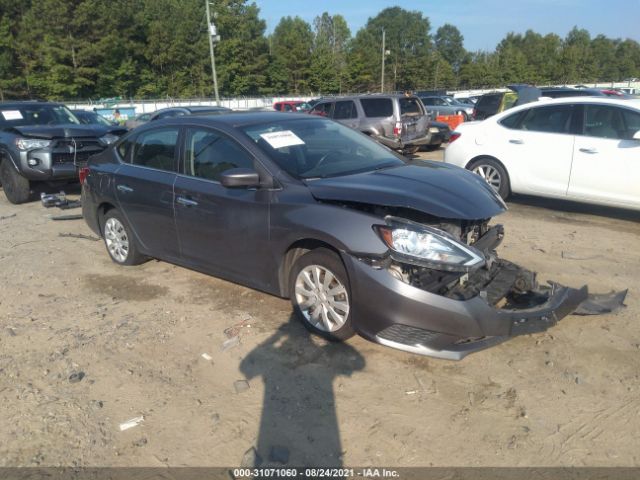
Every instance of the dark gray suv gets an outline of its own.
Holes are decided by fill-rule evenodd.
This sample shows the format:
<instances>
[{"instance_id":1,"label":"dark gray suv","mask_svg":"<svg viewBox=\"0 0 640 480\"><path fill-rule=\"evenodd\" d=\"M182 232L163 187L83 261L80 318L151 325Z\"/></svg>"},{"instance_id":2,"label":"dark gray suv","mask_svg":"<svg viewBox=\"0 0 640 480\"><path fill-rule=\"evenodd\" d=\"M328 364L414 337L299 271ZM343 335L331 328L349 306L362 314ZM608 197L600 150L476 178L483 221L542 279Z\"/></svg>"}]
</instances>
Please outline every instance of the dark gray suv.
<instances>
[{"instance_id":1,"label":"dark gray suv","mask_svg":"<svg viewBox=\"0 0 640 480\"><path fill-rule=\"evenodd\" d=\"M92 155L101 152L109 144L119 138L107 126L82 124L63 104L25 101L0 103L0 181L7 199L14 204L24 203L30 199L34 183L77 180L77 166L84 163Z\"/></svg>"},{"instance_id":2,"label":"dark gray suv","mask_svg":"<svg viewBox=\"0 0 640 480\"><path fill-rule=\"evenodd\" d=\"M422 146L438 146L448 140L449 130L448 125L430 121L424 106L418 97L395 94L390 95L382 94L378 95L362 95L321 99L311 110L311 114L330 118L370 136L387 147L407 153L414 153Z\"/></svg>"}]
</instances>

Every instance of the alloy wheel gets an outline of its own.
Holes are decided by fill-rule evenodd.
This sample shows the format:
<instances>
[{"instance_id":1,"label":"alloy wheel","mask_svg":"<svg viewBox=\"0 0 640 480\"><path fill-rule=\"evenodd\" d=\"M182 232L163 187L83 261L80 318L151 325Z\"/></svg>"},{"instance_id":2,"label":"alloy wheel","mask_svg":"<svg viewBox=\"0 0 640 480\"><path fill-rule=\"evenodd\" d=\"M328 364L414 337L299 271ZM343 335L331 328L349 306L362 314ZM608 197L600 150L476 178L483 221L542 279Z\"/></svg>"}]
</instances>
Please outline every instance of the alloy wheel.
<instances>
[{"instance_id":1,"label":"alloy wheel","mask_svg":"<svg viewBox=\"0 0 640 480\"><path fill-rule=\"evenodd\" d=\"M502 183L502 179L500 173L497 169L490 165L480 164L475 166L472 171L482 177L487 183L493 187L496 192L499 192Z\"/></svg>"},{"instance_id":2,"label":"alloy wheel","mask_svg":"<svg viewBox=\"0 0 640 480\"><path fill-rule=\"evenodd\" d=\"M306 320L312 325L325 332L334 332L342 328L347 320L350 308L347 290L337 276L325 267L318 265L309 265L299 272L295 284L295 301Z\"/></svg>"},{"instance_id":3,"label":"alloy wheel","mask_svg":"<svg viewBox=\"0 0 640 480\"><path fill-rule=\"evenodd\" d=\"M107 248L110 254L117 262L122 263L126 261L129 254L129 248L130 248L128 236L124 225L117 219L112 217L105 222L104 235Z\"/></svg>"}]
</instances>

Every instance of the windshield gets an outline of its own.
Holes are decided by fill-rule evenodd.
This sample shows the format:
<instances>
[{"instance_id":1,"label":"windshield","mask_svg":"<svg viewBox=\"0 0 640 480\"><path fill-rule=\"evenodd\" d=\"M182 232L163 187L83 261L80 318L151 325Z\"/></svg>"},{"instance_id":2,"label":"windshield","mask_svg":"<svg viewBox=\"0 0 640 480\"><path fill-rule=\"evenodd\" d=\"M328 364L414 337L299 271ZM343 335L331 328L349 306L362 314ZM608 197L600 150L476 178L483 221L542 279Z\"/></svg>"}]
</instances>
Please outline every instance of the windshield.
<instances>
[{"instance_id":1,"label":"windshield","mask_svg":"<svg viewBox=\"0 0 640 480\"><path fill-rule=\"evenodd\" d=\"M112 127L113 125L109 120L102 116L94 112L89 112L85 111L83 112L79 112L75 113L76 117L80 120L81 123L88 124L95 124Z\"/></svg>"},{"instance_id":2,"label":"windshield","mask_svg":"<svg viewBox=\"0 0 640 480\"><path fill-rule=\"evenodd\" d=\"M69 109L61 105L39 104L34 102L33 104L27 104L4 106L0 106L0 127L9 127L39 125L79 124L80 122Z\"/></svg>"},{"instance_id":3,"label":"windshield","mask_svg":"<svg viewBox=\"0 0 640 480\"><path fill-rule=\"evenodd\" d=\"M241 128L277 165L295 178L308 179L341 176L401 165L404 163L400 156L363 135L349 128L332 121L320 118L304 119L304 121L296 120L275 121Z\"/></svg>"}]
</instances>

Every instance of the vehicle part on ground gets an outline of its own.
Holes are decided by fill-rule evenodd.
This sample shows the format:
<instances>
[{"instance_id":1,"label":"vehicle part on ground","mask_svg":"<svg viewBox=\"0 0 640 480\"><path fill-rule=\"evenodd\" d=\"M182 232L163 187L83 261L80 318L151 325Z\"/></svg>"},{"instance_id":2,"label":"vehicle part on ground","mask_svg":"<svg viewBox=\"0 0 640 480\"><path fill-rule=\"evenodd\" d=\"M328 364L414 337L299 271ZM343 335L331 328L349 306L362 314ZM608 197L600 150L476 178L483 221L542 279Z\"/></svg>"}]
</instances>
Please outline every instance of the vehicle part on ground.
<instances>
[{"instance_id":1,"label":"vehicle part on ground","mask_svg":"<svg viewBox=\"0 0 640 480\"><path fill-rule=\"evenodd\" d=\"M47 194L43 192L41 194L41 202L44 207L48 208L56 207L64 210L82 207L81 206L81 200L76 200L70 201L66 196L65 192L61 191L60 193L54 194Z\"/></svg>"}]
</instances>

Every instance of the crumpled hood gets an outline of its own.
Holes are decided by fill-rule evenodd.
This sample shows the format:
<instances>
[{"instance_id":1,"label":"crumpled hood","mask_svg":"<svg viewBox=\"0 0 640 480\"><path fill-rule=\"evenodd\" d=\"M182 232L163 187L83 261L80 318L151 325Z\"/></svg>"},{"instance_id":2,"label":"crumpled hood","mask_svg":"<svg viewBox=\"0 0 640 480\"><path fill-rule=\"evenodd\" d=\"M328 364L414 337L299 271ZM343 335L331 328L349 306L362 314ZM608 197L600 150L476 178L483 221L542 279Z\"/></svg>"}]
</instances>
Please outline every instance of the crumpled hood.
<instances>
[{"instance_id":1,"label":"crumpled hood","mask_svg":"<svg viewBox=\"0 0 640 480\"><path fill-rule=\"evenodd\" d=\"M405 165L371 172L324 179L308 180L306 183L312 194L317 200L354 202L382 206L411 208L439 218L472 220L487 219L506 211L505 204L489 185L476 174L455 166L438 162L416 161Z\"/></svg>"},{"instance_id":2,"label":"crumpled hood","mask_svg":"<svg viewBox=\"0 0 640 480\"><path fill-rule=\"evenodd\" d=\"M87 125L66 124L62 125L46 125L16 126L11 128L24 136L44 139L80 137L100 137L109 132L109 127L98 125Z\"/></svg>"}]
</instances>

